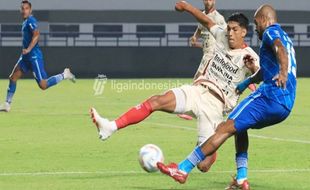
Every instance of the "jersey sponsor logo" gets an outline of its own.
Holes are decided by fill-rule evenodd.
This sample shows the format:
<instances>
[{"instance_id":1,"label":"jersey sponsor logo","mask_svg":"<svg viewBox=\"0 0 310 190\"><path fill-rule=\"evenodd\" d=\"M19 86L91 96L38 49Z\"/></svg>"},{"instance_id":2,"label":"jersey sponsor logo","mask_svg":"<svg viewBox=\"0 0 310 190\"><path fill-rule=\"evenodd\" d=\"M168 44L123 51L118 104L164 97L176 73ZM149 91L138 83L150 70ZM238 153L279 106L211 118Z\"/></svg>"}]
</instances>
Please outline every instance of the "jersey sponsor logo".
<instances>
[{"instance_id":1,"label":"jersey sponsor logo","mask_svg":"<svg viewBox=\"0 0 310 190\"><path fill-rule=\"evenodd\" d=\"M224 58L217 54L216 54L211 64L211 69L209 70L214 72L212 73L218 77L220 76L218 75L222 75L222 77L224 77L226 82L230 85L234 77L238 73L239 69L239 67L238 66L234 66L231 62L231 60L228 60Z\"/></svg>"},{"instance_id":2,"label":"jersey sponsor logo","mask_svg":"<svg viewBox=\"0 0 310 190\"><path fill-rule=\"evenodd\" d=\"M217 84L225 96L230 98L233 102L232 104L233 106L238 99L239 96L235 93L236 82L237 84L239 80L242 80L242 77L240 77L241 71L242 73L242 68L238 67L239 63L235 63L239 60L240 62L240 56L232 56L227 53L227 52L222 51L218 51L215 54L208 67L208 73L207 77L217 83Z\"/></svg>"}]
</instances>

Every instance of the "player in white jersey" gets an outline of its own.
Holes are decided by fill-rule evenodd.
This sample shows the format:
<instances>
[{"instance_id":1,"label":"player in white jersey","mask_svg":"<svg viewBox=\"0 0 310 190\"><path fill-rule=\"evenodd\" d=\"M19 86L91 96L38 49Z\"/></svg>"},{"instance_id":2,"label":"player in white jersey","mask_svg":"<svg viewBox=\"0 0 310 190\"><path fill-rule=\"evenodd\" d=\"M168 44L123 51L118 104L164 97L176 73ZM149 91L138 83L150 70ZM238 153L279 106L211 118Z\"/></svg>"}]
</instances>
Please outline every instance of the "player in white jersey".
<instances>
[{"instance_id":1,"label":"player in white jersey","mask_svg":"<svg viewBox=\"0 0 310 190\"><path fill-rule=\"evenodd\" d=\"M214 51L214 45L216 44L216 40L215 39L208 29L201 24L199 22L197 29L194 34L190 39L190 43L192 47L199 47L203 49L203 56L200 64L196 73L194 77L194 81L196 79L202 74L207 62L212 58ZM205 10L202 12L207 16L215 23L223 28L226 28L226 23L224 18L215 8L215 6L216 0L203 0L204 6L205 4ZM199 37L200 38L201 38L203 42L202 44L198 42Z\"/></svg>"},{"instance_id":2,"label":"player in white jersey","mask_svg":"<svg viewBox=\"0 0 310 190\"><path fill-rule=\"evenodd\" d=\"M201 76L204 70L206 65L208 62L212 57L214 53L214 47L216 43L215 39L208 29L201 24L199 23L197 28L194 34L190 39L190 44L193 48L194 47L202 48L203 52L203 56L201 60L200 64L194 76L194 80L195 80L200 76ZM223 28L226 28L226 23L224 18L215 8L215 6L216 0L203 0L204 5L206 9L202 12L207 16L215 23ZM183 119L188 120L192 120L192 117L186 114L179 114L178 116ZM202 41L202 44L198 41L201 37Z\"/></svg>"},{"instance_id":3,"label":"player in white jersey","mask_svg":"<svg viewBox=\"0 0 310 190\"><path fill-rule=\"evenodd\" d=\"M198 136L198 142L202 143L214 134L217 125L223 121L224 112L230 112L236 104L239 97L235 90L238 84L243 81L246 77L255 73L259 70L259 57L253 50L245 45L244 39L247 33L248 21L244 15L239 13L229 17L227 30L222 28L200 12L200 14L204 18L197 18L202 24L208 28L217 41L216 52L207 64L202 76L197 79L193 85L186 85L169 90L162 95L156 95L151 97L140 104L132 108L115 120L111 121L100 116L94 108L90 109L91 117L97 128L101 140L106 140L115 132L126 127L140 122L156 111L161 111L171 113L191 113L197 118ZM214 156L210 156L197 167L202 171L207 171L215 160L209 160ZM255 64L247 64L250 60Z\"/></svg>"}]
</instances>

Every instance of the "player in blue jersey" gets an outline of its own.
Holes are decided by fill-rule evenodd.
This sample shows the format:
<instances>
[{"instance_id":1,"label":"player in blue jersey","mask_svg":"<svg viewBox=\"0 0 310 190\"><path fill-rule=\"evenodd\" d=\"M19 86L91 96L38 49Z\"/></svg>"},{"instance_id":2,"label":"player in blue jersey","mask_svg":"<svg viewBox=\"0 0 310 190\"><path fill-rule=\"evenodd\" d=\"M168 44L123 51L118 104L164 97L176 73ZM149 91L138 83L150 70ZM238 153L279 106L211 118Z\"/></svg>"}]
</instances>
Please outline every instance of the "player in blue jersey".
<instances>
[{"instance_id":1,"label":"player in blue jersey","mask_svg":"<svg viewBox=\"0 0 310 190\"><path fill-rule=\"evenodd\" d=\"M22 1L21 6L21 14L24 20L22 27L23 46L22 53L9 78L9 86L7 91L7 95L6 102L0 106L0 111L10 112L12 99L16 90L16 84L17 80L21 78L23 74L31 70L39 86L43 91L57 84L63 80L68 79L74 82L75 78L68 68L65 69L63 73L48 78L46 71L45 73L43 57L42 53L38 44L40 33L38 29L37 21L32 14L32 7L30 1Z\"/></svg>"},{"instance_id":2,"label":"player in blue jersey","mask_svg":"<svg viewBox=\"0 0 310 190\"><path fill-rule=\"evenodd\" d=\"M178 164L172 163L168 165L161 163L157 164L161 172L171 177L181 183L185 183L188 175L194 167L207 157L211 155L230 137L236 134L240 134L245 132L249 129L259 129L277 124L283 121L289 116L294 104L296 93L296 67L295 53L292 42L288 36L277 22L277 16L275 10L269 5L262 5L256 12L254 18L255 18L256 30L262 43L260 50L260 63L261 69L259 73L254 77L247 79L236 88L240 93L251 83L263 81L258 89L239 104L229 116L226 122L221 123L218 127L215 134L204 143L196 148L185 160ZM247 156L243 154L243 159L240 159L240 165L246 168L247 162ZM236 184L236 189L250 189L246 187ZM177 6L183 6L181 2ZM241 141L239 146L243 146Z\"/></svg>"},{"instance_id":3,"label":"player in blue jersey","mask_svg":"<svg viewBox=\"0 0 310 190\"><path fill-rule=\"evenodd\" d=\"M259 39L263 41L263 44L261 48L261 55L260 57L262 62L261 67L264 67L265 72L261 77L266 80L260 89L261 93L286 107L290 111L293 106L295 98L296 78L296 66L295 53L292 42L286 33L282 30L280 25L277 22L277 18L275 10L271 6L265 5L256 13L254 22L257 26L256 32L257 31ZM234 189L234 188L242 185L244 180L247 180L247 169L248 155L247 151L248 147L248 136L246 132L238 134L235 142L237 151L236 156L237 170L237 174L227 189ZM287 84L282 80L286 78L286 75L276 74L280 68L272 66L272 64L277 62L277 56L274 56L274 52L269 50L274 47L274 50L278 51L277 46L272 43L282 43L283 47L284 47L288 57L288 72ZM249 79L238 85L237 89L240 93L243 92L246 86L253 81L253 79ZM236 110L231 114L231 118L235 118L240 110ZM276 86L285 87L288 90L283 90L282 88L278 88ZM275 87L274 83L274 79L276 83Z\"/></svg>"}]
</instances>

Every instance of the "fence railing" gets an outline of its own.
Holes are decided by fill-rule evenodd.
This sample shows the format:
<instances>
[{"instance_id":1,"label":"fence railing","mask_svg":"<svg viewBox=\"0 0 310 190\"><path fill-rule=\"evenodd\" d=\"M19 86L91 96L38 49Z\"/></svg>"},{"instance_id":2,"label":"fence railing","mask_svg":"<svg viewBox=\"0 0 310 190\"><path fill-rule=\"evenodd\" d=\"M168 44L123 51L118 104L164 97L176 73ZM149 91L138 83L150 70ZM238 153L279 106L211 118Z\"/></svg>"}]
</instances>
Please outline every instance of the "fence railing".
<instances>
[{"instance_id":1,"label":"fence railing","mask_svg":"<svg viewBox=\"0 0 310 190\"><path fill-rule=\"evenodd\" d=\"M189 40L193 32L171 33L153 32L127 33L111 32L89 33L76 33L50 32L48 33L41 33L40 38L40 46L69 47L77 47L82 46L97 47L101 46L114 47L128 46L141 47L147 46L154 47L186 47L190 46ZM17 32L0 32L0 46L21 46L22 38L21 33ZM295 46L310 46L310 33L290 33L289 35L293 41ZM246 42L251 46L256 47L260 45L259 38L258 40L257 36L252 34L252 35L245 38Z\"/></svg>"}]
</instances>

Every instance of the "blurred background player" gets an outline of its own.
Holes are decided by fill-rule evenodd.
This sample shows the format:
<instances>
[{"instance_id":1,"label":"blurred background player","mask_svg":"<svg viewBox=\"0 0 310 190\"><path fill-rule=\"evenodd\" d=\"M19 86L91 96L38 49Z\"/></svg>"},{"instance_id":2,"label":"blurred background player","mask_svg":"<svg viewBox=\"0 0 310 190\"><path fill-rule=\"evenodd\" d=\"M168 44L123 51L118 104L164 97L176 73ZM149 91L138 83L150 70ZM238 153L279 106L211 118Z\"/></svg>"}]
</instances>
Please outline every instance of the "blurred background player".
<instances>
[{"instance_id":1,"label":"blurred background player","mask_svg":"<svg viewBox=\"0 0 310 190\"><path fill-rule=\"evenodd\" d=\"M214 45L216 44L216 40L215 39L208 29L201 24L199 22L197 29L194 34L190 39L190 43L192 47L199 47L203 49L203 56L201 62L197 71L194 77L194 81L195 80L200 76L202 75L208 61L213 57L214 51ZM226 24L225 19L215 8L216 0L203 0L204 5L206 9L202 12L207 16L216 24L225 29L227 25ZM202 45L198 40L201 38L203 41Z\"/></svg>"},{"instance_id":2,"label":"blurred background player","mask_svg":"<svg viewBox=\"0 0 310 190\"><path fill-rule=\"evenodd\" d=\"M198 145L204 142L216 131L216 126L224 120L224 112L229 112L235 107L240 96L236 91L237 85L243 81L247 76L256 73L259 69L258 64L259 57L251 48L246 46L244 39L247 33L247 28L249 23L247 18L242 14L237 13L228 18L229 25L227 34L219 25L217 25L200 11L200 17L196 19L204 24L211 32L217 42L214 47L215 49L213 56L210 61L206 66L202 76L197 79L193 85L186 85L169 90L163 95L157 95L151 97L142 103L132 108L117 119L112 121L101 117L93 107L91 110L91 117L97 128L101 140L106 140L114 133L119 130L142 121L156 111L162 111L170 113L191 113L197 118L198 138ZM216 153L209 157L198 165L198 169L204 172L208 171L210 167L215 160ZM248 65L248 60L252 60L255 64Z\"/></svg>"},{"instance_id":3,"label":"blurred background player","mask_svg":"<svg viewBox=\"0 0 310 190\"><path fill-rule=\"evenodd\" d=\"M290 114L294 104L296 95L296 72L297 68L295 56L295 51L291 40L288 35L277 22L277 17L276 12L272 6L268 5L262 5L256 12L254 16L254 20L259 39L263 41L260 50L260 64L261 68L258 74L245 80L241 84L245 87L239 89L243 91L248 84L264 81L258 89L239 104L229 116L227 120L219 125L215 134L204 143L196 148L187 158L178 165L173 163L167 166L158 162L158 167L164 174L168 175L180 183L185 183L188 175L194 167L207 157L212 155L228 138L236 134L242 133L251 128L255 129L259 129L277 124L285 120ZM245 190L250 189L248 184L243 182L238 181L227 188L229 189L241 189ZM193 14L199 14L199 11L188 5L181 4L178 5L180 10L185 10ZM245 168L247 164L247 156L241 161Z\"/></svg>"},{"instance_id":4,"label":"blurred background player","mask_svg":"<svg viewBox=\"0 0 310 190\"><path fill-rule=\"evenodd\" d=\"M48 78L47 74L45 71L44 66L43 55L39 47L38 41L40 37L40 33L38 29L37 21L32 14L32 4L28 1L22 1L21 6L21 13L23 20L22 27L23 45L22 54L16 64L9 78L9 84L7 92L7 97L5 102L0 107L0 111L10 112L12 100L16 90L16 86L17 80L21 78L23 74L29 71L32 71L37 83L42 90L45 90L57 84L65 79L69 79L74 82L76 77L70 72L70 69L66 68L63 73Z\"/></svg>"}]
</instances>

